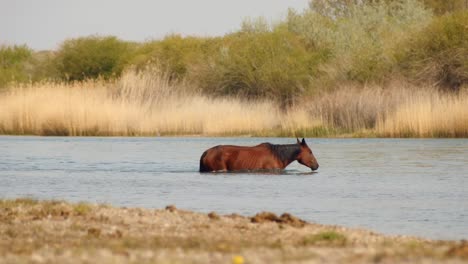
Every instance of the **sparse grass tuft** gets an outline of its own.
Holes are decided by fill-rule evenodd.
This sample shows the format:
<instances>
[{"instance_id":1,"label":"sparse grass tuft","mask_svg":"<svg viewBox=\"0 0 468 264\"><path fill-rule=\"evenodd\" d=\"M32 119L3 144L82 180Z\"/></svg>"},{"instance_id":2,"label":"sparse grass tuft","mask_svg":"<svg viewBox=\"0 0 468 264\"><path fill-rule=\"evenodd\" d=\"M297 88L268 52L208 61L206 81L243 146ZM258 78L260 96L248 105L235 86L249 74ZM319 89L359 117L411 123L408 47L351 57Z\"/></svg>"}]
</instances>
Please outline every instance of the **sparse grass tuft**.
<instances>
[{"instance_id":1,"label":"sparse grass tuft","mask_svg":"<svg viewBox=\"0 0 468 264\"><path fill-rule=\"evenodd\" d=\"M347 241L346 236L342 234L335 231L324 231L322 232L304 237L303 241L303 245L308 246L312 245L317 246L345 246Z\"/></svg>"},{"instance_id":2,"label":"sparse grass tuft","mask_svg":"<svg viewBox=\"0 0 468 264\"><path fill-rule=\"evenodd\" d=\"M92 208L88 203L80 202L80 203L73 205L73 209L75 214L78 215L85 215L89 213L92 209Z\"/></svg>"}]
</instances>

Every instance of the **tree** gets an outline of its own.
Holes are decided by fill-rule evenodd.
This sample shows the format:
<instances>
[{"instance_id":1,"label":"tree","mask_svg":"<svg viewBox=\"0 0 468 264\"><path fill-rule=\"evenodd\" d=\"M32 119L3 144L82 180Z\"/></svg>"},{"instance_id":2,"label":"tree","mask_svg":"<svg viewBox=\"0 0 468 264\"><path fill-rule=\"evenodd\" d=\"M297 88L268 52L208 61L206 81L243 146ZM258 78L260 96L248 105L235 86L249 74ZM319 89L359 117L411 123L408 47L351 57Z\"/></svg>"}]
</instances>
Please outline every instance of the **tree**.
<instances>
[{"instance_id":1,"label":"tree","mask_svg":"<svg viewBox=\"0 0 468 264\"><path fill-rule=\"evenodd\" d=\"M55 65L61 78L67 80L82 80L92 78L102 77L106 79L119 76L127 62L129 57L131 47L129 43L120 40L112 36L107 37L91 36L67 40L62 44L59 50L55 61Z\"/></svg>"},{"instance_id":2,"label":"tree","mask_svg":"<svg viewBox=\"0 0 468 264\"><path fill-rule=\"evenodd\" d=\"M28 76L26 72L26 66L27 62L32 58L32 52L26 45L16 46L0 46L0 86L3 86L12 81L24 81L28 80Z\"/></svg>"},{"instance_id":3,"label":"tree","mask_svg":"<svg viewBox=\"0 0 468 264\"><path fill-rule=\"evenodd\" d=\"M336 18L341 17L346 15L350 13L350 8L355 5L360 5L370 1L368 0L311 0L309 3L309 9L313 10L323 16L327 17Z\"/></svg>"}]
</instances>

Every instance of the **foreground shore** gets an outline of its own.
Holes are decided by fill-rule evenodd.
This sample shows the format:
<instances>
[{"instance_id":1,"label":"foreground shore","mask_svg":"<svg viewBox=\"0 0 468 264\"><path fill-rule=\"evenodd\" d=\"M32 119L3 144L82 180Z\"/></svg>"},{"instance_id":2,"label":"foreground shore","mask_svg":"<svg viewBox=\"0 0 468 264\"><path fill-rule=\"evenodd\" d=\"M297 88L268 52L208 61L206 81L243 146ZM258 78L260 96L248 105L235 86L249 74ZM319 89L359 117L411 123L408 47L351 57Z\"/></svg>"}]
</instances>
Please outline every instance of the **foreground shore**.
<instances>
[{"instance_id":1,"label":"foreground shore","mask_svg":"<svg viewBox=\"0 0 468 264\"><path fill-rule=\"evenodd\" d=\"M29 199L0 200L0 263L237 263L392 263L396 262L417 263L463 263L468 261L468 241L435 241L403 236L385 236L368 231L308 223L286 213L280 216L269 213L260 213L251 217L236 215L219 215L215 213L206 214L180 210L173 206L158 210L134 208L116 208L104 205L74 204L58 201L37 201Z\"/></svg>"}]
</instances>

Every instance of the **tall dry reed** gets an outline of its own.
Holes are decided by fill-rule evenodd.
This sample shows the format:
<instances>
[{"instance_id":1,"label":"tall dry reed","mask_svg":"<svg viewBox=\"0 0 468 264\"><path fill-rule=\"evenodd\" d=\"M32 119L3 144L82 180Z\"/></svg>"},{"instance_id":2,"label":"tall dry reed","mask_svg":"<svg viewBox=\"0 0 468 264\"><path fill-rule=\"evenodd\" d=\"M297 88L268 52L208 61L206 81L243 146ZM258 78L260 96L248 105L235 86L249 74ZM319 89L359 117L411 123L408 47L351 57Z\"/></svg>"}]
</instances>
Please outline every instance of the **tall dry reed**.
<instances>
[{"instance_id":1,"label":"tall dry reed","mask_svg":"<svg viewBox=\"0 0 468 264\"><path fill-rule=\"evenodd\" d=\"M269 101L248 102L237 98L212 98L186 88L187 84L171 82L168 76L158 71L154 71L144 73L128 72L115 82L92 81L68 84L62 83L40 83L14 87L0 94L0 134L63 135L81 136L96 135L118 135L122 136L145 135L189 134L214 135L260 134L271 130L294 131L301 128L320 125L309 117L305 110L296 110L286 114L282 113L274 103Z\"/></svg>"},{"instance_id":2,"label":"tall dry reed","mask_svg":"<svg viewBox=\"0 0 468 264\"><path fill-rule=\"evenodd\" d=\"M67 84L63 83L39 83L13 87L0 93L0 134L60 135L83 136L100 135L104 136L163 135L257 135L280 136L335 136L343 133L349 135L399 137L468 137L468 92L462 92L457 95L442 93L431 87L416 87L399 83L386 86L359 87L347 86L307 99L285 112L272 101L249 101L244 99L212 97L204 95L183 82L174 82L165 74L156 70L140 73L131 70L114 82L92 81Z\"/></svg>"},{"instance_id":3,"label":"tall dry reed","mask_svg":"<svg viewBox=\"0 0 468 264\"><path fill-rule=\"evenodd\" d=\"M350 86L345 86L338 89L307 100L307 106L314 119L320 120L324 125L344 133L356 133L366 135L389 137L468 137L468 90L457 94L442 92L433 87L417 87L404 83L393 83L385 87L377 86L360 87Z\"/></svg>"},{"instance_id":4,"label":"tall dry reed","mask_svg":"<svg viewBox=\"0 0 468 264\"><path fill-rule=\"evenodd\" d=\"M468 137L468 93L465 92L459 95L447 94L432 90L427 91L409 94L396 110L378 121L376 128L377 133L383 136L394 137Z\"/></svg>"}]
</instances>

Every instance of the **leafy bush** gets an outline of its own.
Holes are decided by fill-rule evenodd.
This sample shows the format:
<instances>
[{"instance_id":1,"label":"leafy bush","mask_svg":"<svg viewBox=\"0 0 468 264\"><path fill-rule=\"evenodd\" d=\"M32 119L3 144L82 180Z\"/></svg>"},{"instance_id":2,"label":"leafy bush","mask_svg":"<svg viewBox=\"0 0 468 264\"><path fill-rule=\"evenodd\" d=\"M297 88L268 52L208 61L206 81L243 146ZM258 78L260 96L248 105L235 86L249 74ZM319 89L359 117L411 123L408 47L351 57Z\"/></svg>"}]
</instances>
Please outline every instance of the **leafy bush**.
<instances>
[{"instance_id":1,"label":"leafy bush","mask_svg":"<svg viewBox=\"0 0 468 264\"><path fill-rule=\"evenodd\" d=\"M260 17L255 19L249 18L247 18L242 21L241 28L240 32L253 34L256 33L266 33L271 31L273 26L269 23L268 23L265 17Z\"/></svg>"},{"instance_id":2,"label":"leafy bush","mask_svg":"<svg viewBox=\"0 0 468 264\"><path fill-rule=\"evenodd\" d=\"M188 37L184 38L178 35L171 35L160 41L154 41L145 43L138 48L130 61L140 69L144 69L149 64L154 64L170 75L171 79L181 79L187 77L188 74L201 63L205 63L217 47L219 42L217 38L206 38Z\"/></svg>"},{"instance_id":3,"label":"leafy bush","mask_svg":"<svg viewBox=\"0 0 468 264\"><path fill-rule=\"evenodd\" d=\"M319 51L307 48L301 38L279 27L273 31L269 25L263 20L246 21L242 24L242 31L219 38L209 38L183 37L175 35L169 36L162 40L149 42L138 47L133 56L131 63L141 70L146 69L149 64L154 64L169 75L171 80L185 80L196 90L199 86L206 94L222 96L238 96L247 97L252 99L267 98L278 100L285 106L292 103L296 97L310 89L311 80L318 72L317 65L326 59L327 55L326 51Z\"/></svg>"},{"instance_id":4,"label":"leafy bush","mask_svg":"<svg viewBox=\"0 0 468 264\"><path fill-rule=\"evenodd\" d=\"M60 79L60 76L55 64L56 52L52 51L48 51L44 50L44 51L33 52L31 60L31 66L28 70L28 74L30 75L33 82L47 80L51 81Z\"/></svg>"},{"instance_id":5,"label":"leafy bush","mask_svg":"<svg viewBox=\"0 0 468 264\"><path fill-rule=\"evenodd\" d=\"M437 18L426 28L413 36L400 48L401 52L399 57L400 69L408 78L418 82L426 82L428 81L453 90L458 90L461 85L468 83L468 11L464 11Z\"/></svg>"},{"instance_id":6,"label":"leafy bush","mask_svg":"<svg viewBox=\"0 0 468 264\"><path fill-rule=\"evenodd\" d=\"M212 58L211 62L205 64L204 73L199 77L200 85L206 93L218 95L229 95L242 96L253 99L266 98L277 100L284 106L292 104L297 95L304 93L309 87L311 82L318 70L317 65L327 58L326 52L307 50L303 42L295 35L283 30L259 33L241 32L227 36L223 40L223 45Z\"/></svg>"},{"instance_id":7,"label":"leafy bush","mask_svg":"<svg viewBox=\"0 0 468 264\"><path fill-rule=\"evenodd\" d=\"M273 25L263 18L245 19L238 32L215 38L170 36L163 39L139 44L122 41L112 36L106 37L92 36L66 40L57 52L38 52L33 54L25 47L3 47L0 51L0 85L13 80L18 81L48 79L78 80L101 77L107 79L119 76L126 67L132 67L138 70L146 69L149 64L154 64L169 76L169 81L184 80L194 89L201 89L208 95L239 96L255 99L264 98L277 100L284 107L294 104L298 97L304 95L314 95L318 88L322 90L351 82L368 83L386 82L397 74L418 82L427 81L456 88L467 82L467 18L466 11L434 19L429 7L438 12L437 6L452 7L461 0L450 0L445 4L438 0L325 0L310 2L309 9L299 12L290 10L286 20Z\"/></svg>"},{"instance_id":8,"label":"leafy bush","mask_svg":"<svg viewBox=\"0 0 468 264\"><path fill-rule=\"evenodd\" d=\"M29 77L27 73L27 69L28 63L32 56L32 52L26 45L18 46L0 46L0 87L4 86L8 83L14 81L20 81L18 82L29 80Z\"/></svg>"},{"instance_id":9,"label":"leafy bush","mask_svg":"<svg viewBox=\"0 0 468 264\"><path fill-rule=\"evenodd\" d=\"M91 36L67 40L62 43L55 60L55 66L61 78L67 80L82 80L92 78L102 77L106 79L120 75L129 58L132 46L131 44L120 40L113 36L107 37Z\"/></svg>"},{"instance_id":10,"label":"leafy bush","mask_svg":"<svg viewBox=\"0 0 468 264\"><path fill-rule=\"evenodd\" d=\"M330 4L326 7L322 7L318 12L314 6L300 14L290 11L287 20L289 30L301 36L311 45L317 47L326 47L330 48L333 58L326 66L328 77L335 81L344 81L348 80L361 82L380 81L390 72L394 65L394 56L396 44L403 40L414 31L421 29L431 21L431 12L425 9L423 5L417 0L401 0L397 1L351 1L348 5L340 4ZM333 3L338 1L328 1Z\"/></svg>"}]
</instances>

